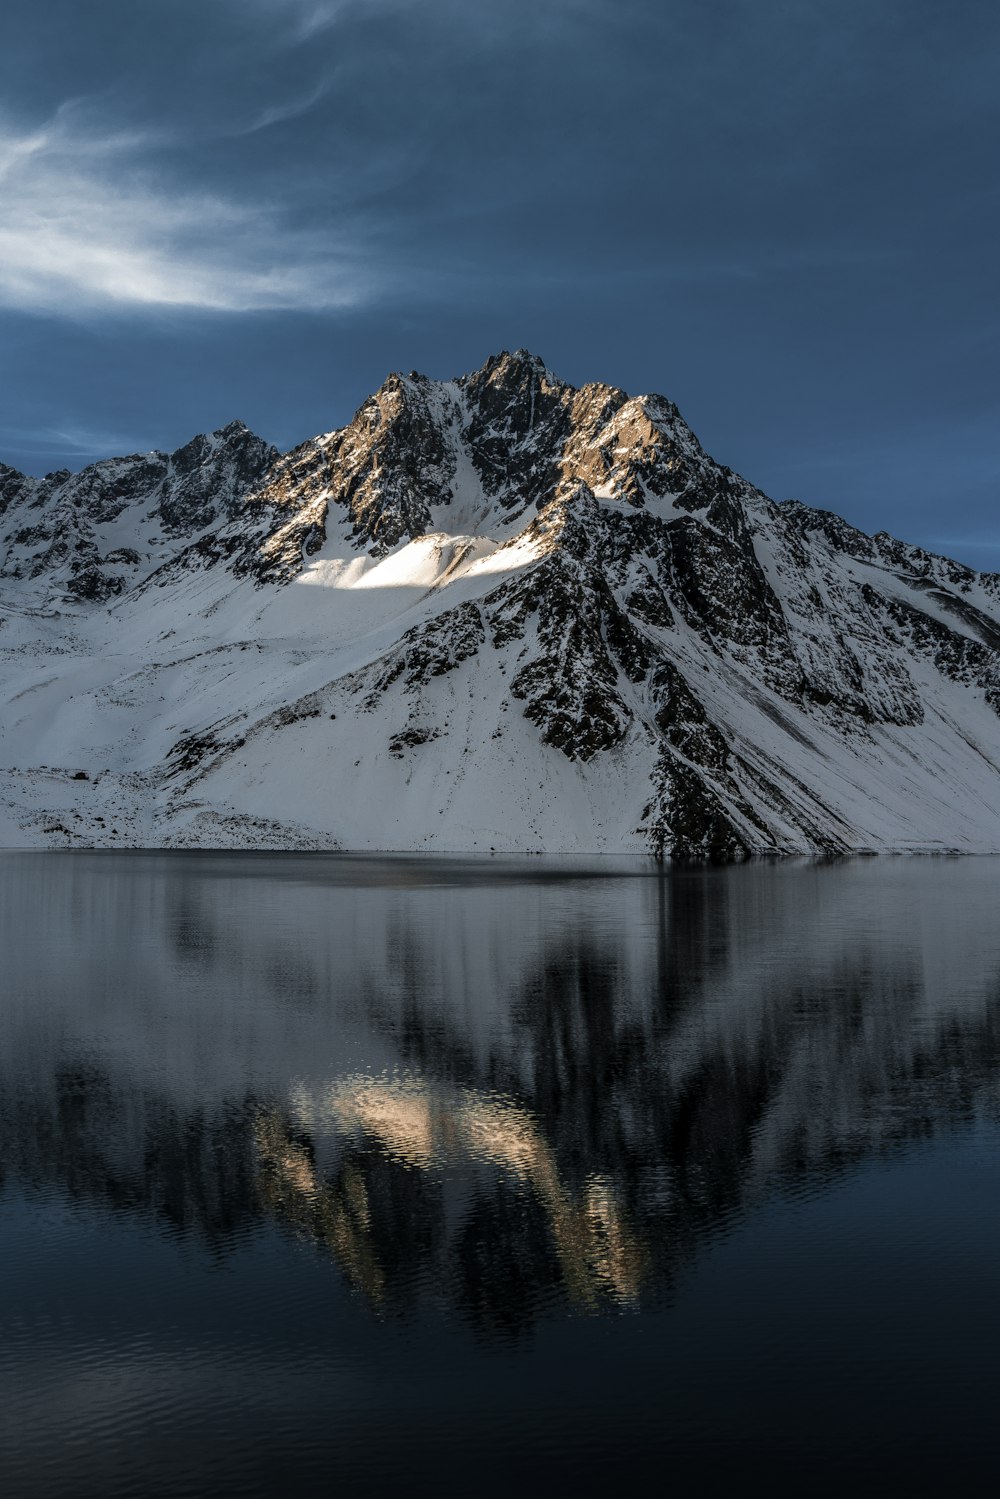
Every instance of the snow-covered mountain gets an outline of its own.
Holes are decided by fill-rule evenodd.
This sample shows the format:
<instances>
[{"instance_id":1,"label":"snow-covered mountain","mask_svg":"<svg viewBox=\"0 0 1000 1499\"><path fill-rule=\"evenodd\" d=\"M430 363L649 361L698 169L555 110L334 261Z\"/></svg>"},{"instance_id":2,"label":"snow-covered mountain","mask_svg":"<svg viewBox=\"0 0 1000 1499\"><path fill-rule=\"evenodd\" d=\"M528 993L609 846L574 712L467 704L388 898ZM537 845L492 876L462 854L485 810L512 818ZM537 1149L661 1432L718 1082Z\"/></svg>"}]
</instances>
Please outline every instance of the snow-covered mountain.
<instances>
[{"instance_id":1,"label":"snow-covered mountain","mask_svg":"<svg viewBox=\"0 0 1000 1499\"><path fill-rule=\"evenodd\" d=\"M706 454L672 402L594 384L575 390L522 350L448 383L393 375L348 424L282 456L236 422L177 451L116 459L34 480L0 464L0 844L317 847L702 854L899 849L1000 850L1000 574L983 574L797 503L777 504Z\"/></svg>"}]
</instances>

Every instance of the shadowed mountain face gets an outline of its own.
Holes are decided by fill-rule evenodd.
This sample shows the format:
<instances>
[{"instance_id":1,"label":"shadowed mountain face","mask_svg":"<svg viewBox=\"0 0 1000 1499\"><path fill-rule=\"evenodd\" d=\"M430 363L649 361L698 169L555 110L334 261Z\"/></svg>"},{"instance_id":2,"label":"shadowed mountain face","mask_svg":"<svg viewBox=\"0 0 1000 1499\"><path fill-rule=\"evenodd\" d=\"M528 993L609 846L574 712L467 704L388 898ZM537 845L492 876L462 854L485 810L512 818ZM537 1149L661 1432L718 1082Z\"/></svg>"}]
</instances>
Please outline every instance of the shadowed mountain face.
<instances>
[{"instance_id":1,"label":"shadowed mountain face","mask_svg":"<svg viewBox=\"0 0 1000 1499\"><path fill-rule=\"evenodd\" d=\"M599 877L576 868L545 879L528 863L424 864L420 862L7 856L1 912L5 1044L0 1065L0 1198L69 1204L172 1230L203 1253L230 1260L271 1227L303 1239L380 1316L443 1306L490 1338L515 1337L554 1312L657 1306L718 1234L775 1198L817 1192L862 1166L978 1122L996 1121L1000 1054L1000 942L984 918L996 875L991 862L765 867L655 877Z\"/></svg>"},{"instance_id":2,"label":"shadowed mountain face","mask_svg":"<svg viewBox=\"0 0 1000 1499\"><path fill-rule=\"evenodd\" d=\"M449 382L393 374L345 428L314 438L281 457L237 422L170 455L155 453L34 480L0 467L0 844L626 852L736 859L751 853L911 849L1000 851L1000 575L983 574L796 503L777 504L706 454L672 402L596 384L573 389L524 350Z\"/></svg>"}]
</instances>

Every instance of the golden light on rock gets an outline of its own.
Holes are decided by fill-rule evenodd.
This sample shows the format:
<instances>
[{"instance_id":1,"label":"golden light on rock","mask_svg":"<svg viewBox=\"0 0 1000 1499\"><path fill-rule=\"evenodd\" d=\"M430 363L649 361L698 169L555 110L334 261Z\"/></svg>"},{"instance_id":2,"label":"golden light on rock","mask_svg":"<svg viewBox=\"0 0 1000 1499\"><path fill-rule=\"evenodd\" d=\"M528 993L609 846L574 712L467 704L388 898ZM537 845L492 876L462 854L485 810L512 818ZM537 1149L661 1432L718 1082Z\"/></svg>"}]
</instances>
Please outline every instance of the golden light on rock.
<instances>
[{"instance_id":1,"label":"golden light on rock","mask_svg":"<svg viewBox=\"0 0 1000 1499\"><path fill-rule=\"evenodd\" d=\"M361 1143L372 1167L380 1157L417 1172L437 1175L486 1165L535 1196L544 1209L566 1290L574 1302L589 1309L608 1299L622 1305L637 1301L646 1254L620 1209L612 1180L593 1175L582 1191L573 1192L564 1183L553 1151L536 1117L508 1098L470 1089L450 1090L415 1077L345 1076L315 1095L299 1088L292 1100L294 1123L305 1133L331 1133L343 1143L353 1138ZM268 1198L275 1213L328 1247L352 1283L376 1305L384 1300L389 1286L383 1264L396 1260L392 1245L379 1241L370 1208L365 1156L350 1159L334 1182L321 1178L307 1150L292 1137L291 1126L275 1113L260 1113L256 1134L262 1179L269 1184Z\"/></svg>"}]
</instances>

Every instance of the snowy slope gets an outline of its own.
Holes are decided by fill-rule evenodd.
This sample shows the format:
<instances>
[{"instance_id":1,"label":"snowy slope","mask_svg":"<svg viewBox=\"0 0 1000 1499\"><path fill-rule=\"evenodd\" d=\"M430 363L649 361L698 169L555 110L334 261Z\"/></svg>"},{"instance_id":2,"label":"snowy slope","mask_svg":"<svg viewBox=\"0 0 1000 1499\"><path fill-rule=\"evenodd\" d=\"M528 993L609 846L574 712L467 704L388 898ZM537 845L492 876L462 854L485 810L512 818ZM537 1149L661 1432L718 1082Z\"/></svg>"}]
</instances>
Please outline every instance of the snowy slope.
<instances>
[{"instance_id":1,"label":"snowy slope","mask_svg":"<svg viewBox=\"0 0 1000 1499\"><path fill-rule=\"evenodd\" d=\"M36 481L0 467L0 845L226 846L597 851L682 855L899 849L1000 850L1000 581L796 503L778 505L706 455L672 403L595 384L574 390L521 350L450 383L392 375L349 424L280 457L238 422L171 454L118 459Z\"/></svg>"}]
</instances>

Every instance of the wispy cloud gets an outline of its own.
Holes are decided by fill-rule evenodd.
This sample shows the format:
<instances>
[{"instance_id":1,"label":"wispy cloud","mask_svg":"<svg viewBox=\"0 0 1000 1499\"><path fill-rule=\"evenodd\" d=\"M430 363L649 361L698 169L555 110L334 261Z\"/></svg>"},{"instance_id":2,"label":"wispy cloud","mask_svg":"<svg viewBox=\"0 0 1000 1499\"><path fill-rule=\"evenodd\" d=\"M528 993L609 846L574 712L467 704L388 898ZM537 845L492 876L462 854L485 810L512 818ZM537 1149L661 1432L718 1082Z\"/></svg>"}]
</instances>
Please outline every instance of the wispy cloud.
<instances>
[{"instance_id":1,"label":"wispy cloud","mask_svg":"<svg viewBox=\"0 0 1000 1499\"><path fill-rule=\"evenodd\" d=\"M624 0L616 0L618 11L609 7L609 0L507 0L499 7L477 6L469 0L236 0L243 13L249 4L258 16L277 22L282 27L286 44L296 45L310 40L345 20L361 17L381 17L395 12L418 11L425 15L429 24L442 23L474 33L510 26L567 24L614 21Z\"/></svg>"},{"instance_id":2,"label":"wispy cloud","mask_svg":"<svg viewBox=\"0 0 1000 1499\"><path fill-rule=\"evenodd\" d=\"M248 6L261 17L276 22L283 28L286 42L293 45L306 41L331 27L348 15L366 11L375 12L397 5L412 4L414 0L236 0L242 11Z\"/></svg>"},{"instance_id":3,"label":"wispy cloud","mask_svg":"<svg viewBox=\"0 0 1000 1499\"><path fill-rule=\"evenodd\" d=\"M148 449L148 444L118 430L94 429L71 424L34 426L19 424L15 426L0 426L0 444L4 451L16 450L22 458L38 455L56 459L99 458L111 453L141 452Z\"/></svg>"},{"instance_id":4,"label":"wispy cloud","mask_svg":"<svg viewBox=\"0 0 1000 1499\"><path fill-rule=\"evenodd\" d=\"M278 124L300 118L310 112L323 98L329 92L329 79L323 79L303 95L280 104L265 108L247 125L233 134L244 136L254 134Z\"/></svg>"},{"instance_id":5,"label":"wispy cloud","mask_svg":"<svg viewBox=\"0 0 1000 1499\"><path fill-rule=\"evenodd\" d=\"M352 7L352 0L282 0L286 7L294 13L296 22L295 35L297 40L304 40L336 23L345 12Z\"/></svg>"},{"instance_id":6,"label":"wispy cloud","mask_svg":"<svg viewBox=\"0 0 1000 1499\"><path fill-rule=\"evenodd\" d=\"M364 299L372 271L330 234L290 226L279 205L244 201L205 191L181 189L158 163L156 134L124 131L99 123L85 106L66 105L41 128L26 130L0 123L0 186L4 207L0 223L0 306L66 312L135 307L239 311L350 306Z\"/></svg>"}]
</instances>

